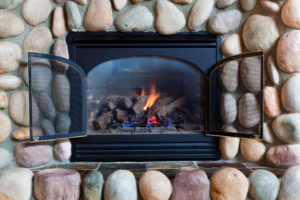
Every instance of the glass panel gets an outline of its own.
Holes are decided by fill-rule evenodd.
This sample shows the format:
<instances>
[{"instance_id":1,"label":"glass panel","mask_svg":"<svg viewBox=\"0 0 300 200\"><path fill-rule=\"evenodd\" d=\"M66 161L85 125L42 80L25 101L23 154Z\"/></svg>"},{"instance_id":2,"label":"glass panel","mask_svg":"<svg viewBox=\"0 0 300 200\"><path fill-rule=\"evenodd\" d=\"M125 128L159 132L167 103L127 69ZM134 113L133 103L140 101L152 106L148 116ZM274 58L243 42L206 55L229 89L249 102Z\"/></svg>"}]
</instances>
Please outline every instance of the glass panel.
<instances>
[{"instance_id":1,"label":"glass panel","mask_svg":"<svg viewBox=\"0 0 300 200\"><path fill-rule=\"evenodd\" d=\"M30 99L30 110L31 140L36 141L57 139L60 138L75 137L84 135L85 133L85 76L82 70L74 63L62 58L50 55L34 53L30 53L28 63Z\"/></svg>"},{"instance_id":2,"label":"glass panel","mask_svg":"<svg viewBox=\"0 0 300 200\"><path fill-rule=\"evenodd\" d=\"M202 71L192 64L178 60L162 57L132 57L119 59L106 62L94 67L87 75L87 128L88 134L150 134L187 133L204 131L205 117L204 113L205 105L205 94L204 96L205 77Z\"/></svg>"},{"instance_id":3,"label":"glass panel","mask_svg":"<svg viewBox=\"0 0 300 200\"><path fill-rule=\"evenodd\" d=\"M209 86L210 94L209 100L210 104L209 109L209 134L222 136L226 135L230 136L254 138L262 139L262 127L263 117L262 108L263 75L262 71L263 67L263 56L261 52L256 53L251 53L227 58L214 66L210 74L210 82Z\"/></svg>"}]
</instances>

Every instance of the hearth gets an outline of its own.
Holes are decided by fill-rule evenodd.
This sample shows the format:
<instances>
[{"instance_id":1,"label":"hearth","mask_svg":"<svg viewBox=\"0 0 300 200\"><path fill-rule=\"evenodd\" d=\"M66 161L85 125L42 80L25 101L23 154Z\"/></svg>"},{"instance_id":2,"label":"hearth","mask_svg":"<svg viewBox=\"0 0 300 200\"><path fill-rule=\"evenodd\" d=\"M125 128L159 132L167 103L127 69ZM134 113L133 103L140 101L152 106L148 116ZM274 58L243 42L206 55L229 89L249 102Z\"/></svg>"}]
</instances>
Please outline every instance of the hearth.
<instances>
[{"instance_id":1,"label":"hearth","mask_svg":"<svg viewBox=\"0 0 300 200\"><path fill-rule=\"evenodd\" d=\"M230 62L242 63L246 57L257 59L257 66L261 73L263 60L260 52L236 56L220 61L222 57L220 50L221 37L204 33L184 33L168 36L164 36L151 33L136 33L132 34L114 33L69 33L67 40L70 56L70 60L50 55L34 53L29 53L29 77L31 120L31 141L40 141L67 138L72 138L72 161L161 160L219 160L218 139L208 135L262 138L262 111L257 117L256 123L250 127L243 126L236 120L230 123L238 127L238 132L223 132L226 122L220 113L220 103L226 91L219 80L222 67ZM254 94L261 106L256 108L262 110L262 72L258 79L259 90ZM246 93L248 87L239 86L233 95L239 98ZM43 135L36 135L37 129L42 129Z\"/></svg>"}]
</instances>

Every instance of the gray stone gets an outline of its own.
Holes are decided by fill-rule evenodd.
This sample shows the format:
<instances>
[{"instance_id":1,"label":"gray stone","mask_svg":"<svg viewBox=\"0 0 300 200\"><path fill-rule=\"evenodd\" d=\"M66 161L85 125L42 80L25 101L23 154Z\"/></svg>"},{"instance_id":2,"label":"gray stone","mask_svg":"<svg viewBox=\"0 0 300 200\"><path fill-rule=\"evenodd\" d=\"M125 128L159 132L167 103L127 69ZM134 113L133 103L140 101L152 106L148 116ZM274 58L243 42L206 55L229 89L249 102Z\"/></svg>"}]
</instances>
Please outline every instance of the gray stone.
<instances>
[{"instance_id":1,"label":"gray stone","mask_svg":"<svg viewBox=\"0 0 300 200\"><path fill-rule=\"evenodd\" d=\"M56 113L52 100L47 93L43 92L44 93L41 93L39 100L40 109L45 117L51 119L55 117Z\"/></svg>"},{"instance_id":2,"label":"gray stone","mask_svg":"<svg viewBox=\"0 0 300 200\"><path fill-rule=\"evenodd\" d=\"M208 200L209 198L210 186L209 180L206 174L203 170L195 168L187 167L183 167L179 169L178 169L174 182L174 188L171 200L191 200L195 199L200 200Z\"/></svg>"},{"instance_id":3,"label":"gray stone","mask_svg":"<svg viewBox=\"0 0 300 200\"><path fill-rule=\"evenodd\" d=\"M13 9L17 7L22 1L23 3L23 0L0 0L0 9Z\"/></svg>"},{"instance_id":4,"label":"gray stone","mask_svg":"<svg viewBox=\"0 0 300 200\"><path fill-rule=\"evenodd\" d=\"M21 56L22 56L20 47L15 43L13 42L7 41L4 41L0 42L0 72L9 72L16 71L19 67L20 62L21 60Z\"/></svg>"},{"instance_id":5,"label":"gray stone","mask_svg":"<svg viewBox=\"0 0 300 200\"><path fill-rule=\"evenodd\" d=\"M286 143L294 144L296 143L300 143L300 113L294 113L290 114L284 114L279 116L273 121L272 125L272 129L273 129L276 136L281 140Z\"/></svg>"},{"instance_id":6,"label":"gray stone","mask_svg":"<svg viewBox=\"0 0 300 200\"><path fill-rule=\"evenodd\" d=\"M118 30L122 32L140 32L145 31L153 26L153 16L151 12L146 7L141 5L137 5L119 16L117 18L115 21L115 25Z\"/></svg>"},{"instance_id":7,"label":"gray stone","mask_svg":"<svg viewBox=\"0 0 300 200\"><path fill-rule=\"evenodd\" d=\"M280 186L280 182L276 176L272 173L266 170L256 170L251 173L250 177L250 193L253 198L259 200L276 200L279 190Z\"/></svg>"},{"instance_id":8,"label":"gray stone","mask_svg":"<svg viewBox=\"0 0 300 200\"><path fill-rule=\"evenodd\" d=\"M249 11L253 9L254 9L255 5L256 7L257 0L240 0L240 4L243 10L245 11Z\"/></svg>"},{"instance_id":9,"label":"gray stone","mask_svg":"<svg viewBox=\"0 0 300 200\"><path fill-rule=\"evenodd\" d=\"M214 0L196 0L196 1L191 10L189 14L187 25L187 28L190 30L195 30L199 28L203 23L207 21L208 17L209 18L214 7Z\"/></svg>"},{"instance_id":10,"label":"gray stone","mask_svg":"<svg viewBox=\"0 0 300 200\"><path fill-rule=\"evenodd\" d=\"M69 59L69 54L67 45L65 41L59 39L58 41L57 39L52 48L52 52L51 53L56 56L62 57L66 59ZM57 70L63 72L64 72L68 69L69 65L65 63L58 61L54 61L53 64L56 69Z\"/></svg>"},{"instance_id":11,"label":"gray stone","mask_svg":"<svg viewBox=\"0 0 300 200\"><path fill-rule=\"evenodd\" d=\"M249 128L253 127L259 123L261 119L260 116L260 107L258 102L256 99L255 95L254 95L250 93L246 93L240 98L239 103L238 113L238 117L240 124L244 126L245 128Z\"/></svg>"},{"instance_id":12,"label":"gray stone","mask_svg":"<svg viewBox=\"0 0 300 200\"><path fill-rule=\"evenodd\" d=\"M232 123L236 120L237 112L237 103L235 98L229 93L225 93L221 98L220 107L220 114L223 121L223 123L228 124Z\"/></svg>"},{"instance_id":13,"label":"gray stone","mask_svg":"<svg viewBox=\"0 0 300 200\"><path fill-rule=\"evenodd\" d=\"M236 61L230 61L232 62L228 62L221 68L220 73L220 78L221 84L223 88L226 92L234 92L238 88L239 78L239 63Z\"/></svg>"},{"instance_id":14,"label":"gray stone","mask_svg":"<svg viewBox=\"0 0 300 200\"><path fill-rule=\"evenodd\" d=\"M270 147L266 155L266 159L269 165L282 168L286 168L298 165L300 165L300 144L291 144L289 145L279 145Z\"/></svg>"},{"instance_id":15,"label":"gray stone","mask_svg":"<svg viewBox=\"0 0 300 200\"><path fill-rule=\"evenodd\" d=\"M258 14L254 14L247 18L247 19L243 27L243 32L242 36L244 43L245 47L250 51L269 51L273 46L277 40L279 36L279 31L276 22L272 17L260 15Z\"/></svg>"},{"instance_id":16,"label":"gray stone","mask_svg":"<svg viewBox=\"0 0 300 200\"><path fill-rule=\"evenodd\" d=\"M11 91L9 90L14 90L20 87L22 83L22 80L17 76L13 75L9 75L3 74L5 75L0 75L0 89L2 90Z\"/></svg>"},{"instance_id":17,"label":"gray stone","mask_svg":"<svg viewBox=\"0 0 300 200\"><path fill-rule=\"evenodd\" d=\"M34 177L34 191L35 197L39 200L57 200L59 199L78 200L80 195L80 186L81 180L80 175L77 171L58 168L54 168L52 169L48 169L42 170L36 173ZM47 188L47 190L44 189Z\"/></svg>"},{"instance_id":18,"label":"gray stone","mask_svg":"<svg viewBox=\"0 0 300 200\"><path fill-rule=\"evenodd\" d=\"M55 124L56 132L59 133L69 133L69 131L71 124L71 120L68 114L64 113L59 113L57 117L56 116Z\"/></svg>"},{"instance_id":19,"label":"gray stone","mask_svg":"<svg viewBox=\"0 0 300 200\"><path fill-rule=\"evenodd\" d=\"M97 170L93 170L86 175L83 181L83 193L84 199L89 200L97 200L101 199L102 191L103 186L104 182L103 176L101 172Z\"/></svg>"},{"instance_id":20,"label":"gray stone","mask_svg":"<svg viewBox=\"0 0 300 200\"><path fill-rule=\"evenodd\" d=\"M237 1L235 0L217 0L217 3L216 4L218 8L222 9L226 8L230 6Z\"/></svg>"},{"instance_id":21,"label":"gray stone","mask_svg":"<svg viewBox=\"0 0 300 200\"><path fill-rule=\"evenodd\" d=\"M12 127L11 121L4 113L0 111L0 143L4 141L9 135L11 131Z\"/></svg>"},{"instance_id":22,"label":"gray stone","mask_svg":"<svg viewBox=\"0 0 300 200\"><path fill-rule=\"evenodd\" d=\"M48 136L51 135L55 135L56 133L55 129L52 122L50 120L44 119L41 123L41 127L43 131L44 135Z\"/></svg>"},{"instance_id":23,"label":"gray stone","mask_svg":"<svg viewBox=\"0 0 300 200\"><path fill-rule=\"evenodd\" d=\"M267 67L269 75L270 78L273 83L273 84L278 85L279 85L280 81L280 76L276 66L274 60L273 56L269 55L271 56L268 56L267 61Z\"/></svg>"},{"instance_id":24,"label":"gray stone","mask_svg":"<svg viewBox=\"0 0 300 200\"><path fill-rule=\"evenodd\" d=\"M47 20L52 9L52 6L50 0L26 0L22 8L22 15L25 21L29 24L34 26L43 22Z\"/></svg>"},{"instance_id":25,"label":"gray stone","mask_svg":"<svg viewBox=\"0 0 300 200\"><path fill-rule=\"evenodd\" d=\"M23 22L20 18L13 14L9 12L2 10L0 10L0 38L6 38L19 35L23 33L24 31L24 24Z\"/></svg>"},{"instance_id":26,"label":"gray stone","mask_svg":"<svg viewBox=\"0 0 300 200\"><path fill-rule=\"evenodd\" d=\"M240 76L243 83L247 90L253 93L257 93L258 92L262 89L261 86L261 58L259 57L251 57L247 58L244 58L241 63L240 72Z\"/></svg>"},{"instance_id":27,"label":"gray stone","mask_svg":"<svg viewBox=\"0 0 300 200\"><path fill-rule=\"evenodd\" d=\"M6 171L1 174L0 175L0 193L7 195L10 199L15 200L29 200L31 197L32 185L32 181L33 173L31 170L22 168L14 168L16 169L11 169Z\"/></svg>"},{"instance_id":28,"label":"gray stone","mask_svg":"<svg viewBox=\"0 0 300 200\"><path fill-rule=\"evenodd\" d=\"M11 162L13 158L11 154L6 149L2 148L0 148L0 169L7 167L9 165L10 165Z\"/></svg>"},{"instance_id":29,"label":"gray stone","mask_svg":"<svg viewBox=\"0 0 300 200\"><path fill-rule=\"evenodd\" d=\"M70 84L68 79L65 75L61 74L56 74L58 75L55 75L53 83L52 92L53 101L55 106L58 111L63 112L68 111L70 106Z\"/></svg>"},{"instance_id":30,"label":"gray stone","mask_svg":"<svg viewBox=\"0 0 300 200\"><path fill-rule=\"evenodd\" d=\"M51 161L52 157L52 150L51 146L45 143L19 143L15 148L14 152L15 154L16 163L20 166L25 167L34 167L42 165L47 163Z\"/></svg>"},{"instance_id":31,"label":"gray stone","mask_svg":"<svg viewBox=\"0 0 300 200\"><path fill-rule=\"evenodd\" d=\"M212 33L219 34L225 34L233 31L236 30L239 26L241 22L241 19L242 15L240 11L236 9L231 9L226 11L220 12L210 18L208 22L208 31Z\"/></svg>"},{"instance_id":32,"label":"gray stone","mask_svg":"<svg viewBox=\"0 0 300 200\"><path fill-rule=\"evenodd\" d=\"M299 191L300 185L300 166L295 166L290 168L283 174L281 182L281 186L278 197L278 200L299 200L300 194L300 189Z\"/></svg>"},{"instance_id":33,"label":"gray stone","mask_svg":"<svg viewBox=\"0 0 300 200\"><path fill-rule=\"evenodd\" d=\"M287 80L283 85L281 92L281 98L284 109L290 112L300 112L300 100L299 102L300 94L300 75L295 75Z\"/></svg>"},{"instance_id":34,"label":"gray stone","mask_svg":"<svg viewBox=\"0 0 300 200\"><path fill-rule=\"evenodd\" d=\"M67 17L67 22L68 28L72 31L78 31L78 30L81 26L81 22L82 20L80 12L78 8L77 4L71 1L67 1L65 4L65 8Z\"/></svg>"},{"instance_id":35,"label":"gray stone","mask_svg":"<svg viewBox=\"0 0 300 200\"><path fill-rule=\"evenodd\" d=\"M127 200L137 200L137 190L136 181L134 176L131 171L125 170L118 170L114 172L113 172L107 179L105 183L104 194L104 199L107 200L116 200L120 199Z\"/></svg>"},{"instance_id":36,"label":"gray stone","mask_svg":"<svg viewBox=\"0 0 300 200\"><path fill-rule=\"evenodd\" d=\"M72 146L70 140L66 139L67 140L60 140L55 143L54 148L54 154L56 159L62 162L65 162L69 160L71 156Z\"/></svg>"},{"instance_id":37,"label":"gray stone","mask_svg":"<svg viewBox=\"0 0 300 200\"><path fill-rule=\"evenodd\" d=\"M161 34L166 35L173 34L179 31L185 26L186 22L185 16L183 14L174 4L166 0L157 0L155 4L156 19L155 23L155 27L157 31Z\"/></svg>"}]
</instances>

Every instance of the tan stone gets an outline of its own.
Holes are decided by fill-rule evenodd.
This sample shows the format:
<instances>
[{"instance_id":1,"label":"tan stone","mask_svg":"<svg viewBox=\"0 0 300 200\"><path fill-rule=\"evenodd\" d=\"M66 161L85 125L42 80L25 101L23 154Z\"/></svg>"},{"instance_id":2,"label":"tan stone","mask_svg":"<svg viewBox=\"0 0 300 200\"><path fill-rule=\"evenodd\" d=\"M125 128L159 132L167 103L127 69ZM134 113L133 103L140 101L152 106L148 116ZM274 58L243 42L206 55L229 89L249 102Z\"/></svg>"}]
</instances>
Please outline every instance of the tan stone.
<instances>
[{"instance_id":1,"label":"tan stone","mask_svg":"<svg viewBox=\"0 0 300 200\"><path fill-rule=\"evenodd\" d=\"M56 7L54 11L53 17L52 28L52 33L54 37L61 37L65 34L66 30L66 23L64 15L64 11L62 7Z\"/></svg>"},{"instance_id":2,"label":"tan stone","mask_svg":"<svg viewBox=\"0 0 300 200\"><path fill-rule=\"evenodd\" d=\"M288 26L295 28L300 28L300 11L299 13L300 7L300 0L289 0L283 5L282 9L281 16L282 21Z\"/></svg>"},{"instance_id":3,"label":"tan stone","mask_svg":"<svg viewBox=\"0 0 300 200\"><path fill-rule=\"evenodd\" d=\"M238 152L239 148L240 139L239 138L229 137L222 137L220 138L219 147L220 151L223 159L228 160L234 159L236 156ZM236 128L235 130L230 131L231 132L237 132ZM229 132L229 131L228 131L225 132Z\"/></svg>"},{"instance_id":4,"label":"tan stone","mask_svg":"<svg viewBox=\"0 0 300 200\"><path fill-rule=\"evenodd\" d=\"M274 88L269 86L265 86L263 91L264 93L264 111L267 116L271 118L273 118L277 116L281 113L280 106L280 101L278 91Z\"/></svg>"},{"instance_id":5,"label":"tan stone","mask_svg":"<svg viewBox=\"0 0 300 200\"><path fill-rule=\"evenodd\" d=\"M10 198L5 194L1 192L0 193L0 199L3 200L13 200Z\"/></svg>"},{"instance_id":6,"label":"tan stone","mask_svg":"<svg viewBox=\"0 0 300 200\"><path fill-rule=\"evenodd\" d=\"M19 141L29 140L30 138L30 128L21 128L14 131L14 132L11 136L12 139ZM40 129L33 128L33 135L34 137L41 136L42 134L42 130Z\"/></svg>"},{"instance_id":7,"label":"tan stone","mask_svg":"<svg viewBox=\"0 0 300 200\"><path fill-rule=\"evenodd\" d=\"M239 34L235 33L226 38L223 42L221 46L222 53L227 56L232 56L237 55L242 53L242 44L241 39Z\"/></svg>"},{"instance_id":8,"label":"tan stone","mask_svg":"<svg viewBox=\"0 0 300 200\"><path fill-rule=\"evenodd\" d=\"M33 25L33 26L41 23L48 19L50 13L52 9L52 6L50 0L25 0L27 1L23 4L22 11L22 15L24 19L28 24Z\"/></svg>"},{"instance_id":9,"label":"tan stone","mask_svg":"<svg viewBox=\"0 0 300 200\"><path fill-rule=\"evenodd\" d=\"M84 28L88 31L94 31L94 32L107 30L112 24L113 21L112 10L111 4L109 0L90 0L87 10L84 17L84 23L83 21Z\"/></svg>"},{"instance_id":10,"label":"tan stone","mask_svg":"<svg viewBox=\"0 0 300 200\"><path fill-rule=\"evenodd\" d=\"M240 0L240 4L243 10L245 11L249 11L253 9L254 9L255 5L256 7L257 0Z\"/></svg>"},{"instance_id":11,"label":"tan stone","mask_svg":"<svg viewBox=\"0 0 300 200\"><path fill-rule=\"evenodd\" d=\"M243 139L242 138L240 147L241 149L241 153L244 159L245 159L250 162L256 162L260 161L264 158L266 150L266 149L265 145L261 142L257 140L251 139Z\"/></svg>"},{"instance_id":12,"label":"tan stone","mask_svg":"<svg viewBox=\"0 0 300 200\"><path fill-rule=\"evenodd\" d=\"M280 8L280 6L276 3L272 1L266 0L260 0L260 3L263 9L271 13L275 13L279 12Z\"/></svg>"},{"instance_id":13,"label":"tan stone","mask_svg":"<svg viewBox=\"0 0 300 200\"><path fill-rule=\"evenodd\" d=\"M157 31L161 34L166 35L173 34L179 31L185 26L186 22L185 18L182 12L172 3L166 0L157 0L155 4L156 19L155 23L155 27Z\"/></svg>"},{"instance_id":14,"label":"tan stone","mask_svg":"<svg viewBox=\"0 0 300 200\"><path fill-rule=\"evenodd\" d=\"M0 68L1 74L4 72L11 72L16 70L20 67L19 66L21 59L21 50L19 46L16 43L8 41L2 41L4 42L0 42Z\"/></svg>"},{"instance_id":15,"label":"tan stone","mask_svg":"<svg viewBox=\"0 0 300 200\"><path fill-rule=\"evenodd\" d=\"M190 4L194 1L192 0L171 0L175 3L182 4Z\"/></svg>"},{"instance_id":16,"label":"tan stone","mask_svg":"<svg viewBox=\"0 0 300 200\"><path fill-rule=\"evenodd\" d=\"M4 113L0 111L0 143L4 141L8 137L10 133L12 128L11 121Z\"/></svg>"},{"instance_id":17,"label":"tan stone","mask_svg":"<svg viewBox=\"0 0 300 200\"><path fill-rule=\"evenodd\" d=\"M213 200L245 200L247 196L248 188L248 181L244 174L240 171L234 168L227 167L214 172L211 178L211 191L210 189L211 196Z\"/></svg>"},{"instance_id":18,"label":"tan stone","mask_svg":"<svg viewBox=\"0 0 300 200\"><path fill-rule=\"evenodd\" d=\"M114 0L112 1L114 6L114 7L116 10L120 10L124 8L126 6L127 2L127 0Z\"/></svg>"},{"instance_id":19,"label":"tan stone","mask_svg":"<svg viewBox=\"0 0 300 200\"><path fill-rule=\"evenodd\" d=\"M0 109L4 109L7 108L8 104L8 98L6 92L0 91Z\"/></svg>"},{"instance_id":20,"label":"tan stone","mask_svg":"<svg viewBox=\"0 0 300 200\"><path fill-rule=\"evenodd\" d=\"M6 38L19 35L23 33L24 31L24 24L23 22L20 18L13 14L9 12L2 10L0 10L0 38Z\"/></svg>"}]
</instances>

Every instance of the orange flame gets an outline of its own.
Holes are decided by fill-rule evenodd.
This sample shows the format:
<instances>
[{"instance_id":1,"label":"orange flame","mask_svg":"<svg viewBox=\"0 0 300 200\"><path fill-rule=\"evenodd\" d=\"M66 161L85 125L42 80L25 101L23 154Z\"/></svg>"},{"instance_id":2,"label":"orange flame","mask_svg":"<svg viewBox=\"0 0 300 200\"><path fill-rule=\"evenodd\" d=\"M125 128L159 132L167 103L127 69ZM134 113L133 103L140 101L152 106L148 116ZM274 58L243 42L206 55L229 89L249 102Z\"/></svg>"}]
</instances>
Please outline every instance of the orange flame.
<instances>
[{"instance_id":1,"label":"orange flame","mask_svg":"<svg viewBox=\"0 0 300 200\"><path fill-rule=\"evenodd\" d=\"M156 89L154 85L152 85L151 88L150 94L144 107L143 110L146 110L152 107L156 101L160 96L160 94L156 92Z\"/></svg>"},{"instance_id":2,"label":"orange flame","mask_svg":"<svg viewBox=\"0 0 300 200\"><path fill-rule=\"evenodd\" d=\"M148 119L148 124L160 124L157 120L156 116L154 115L149 121Z\"/></svg>"}]
</instances>

